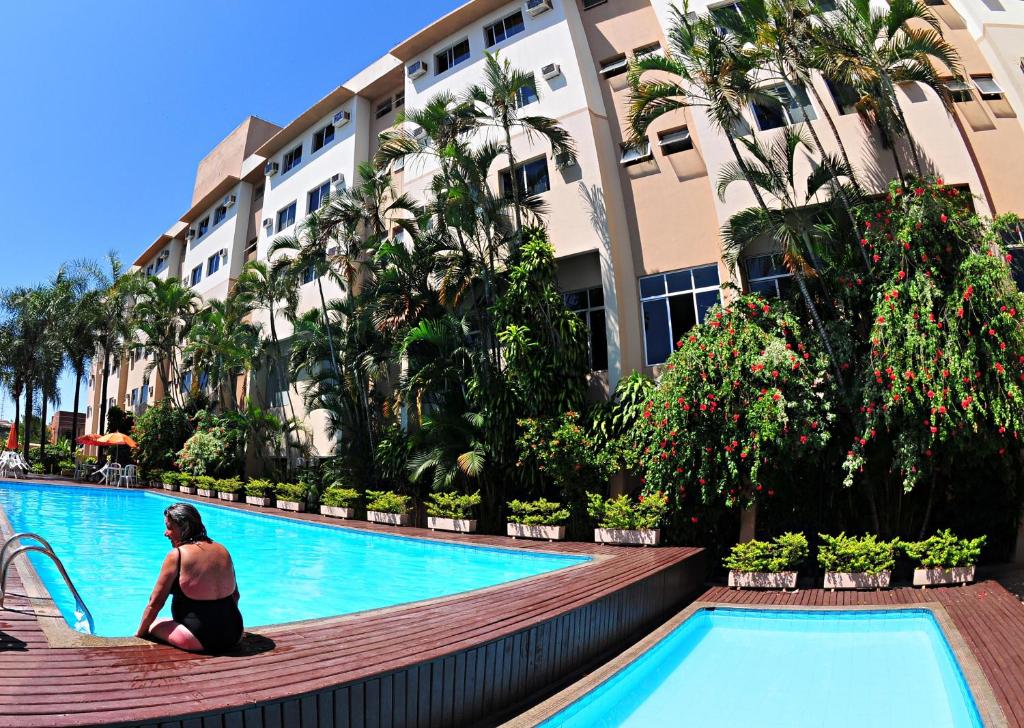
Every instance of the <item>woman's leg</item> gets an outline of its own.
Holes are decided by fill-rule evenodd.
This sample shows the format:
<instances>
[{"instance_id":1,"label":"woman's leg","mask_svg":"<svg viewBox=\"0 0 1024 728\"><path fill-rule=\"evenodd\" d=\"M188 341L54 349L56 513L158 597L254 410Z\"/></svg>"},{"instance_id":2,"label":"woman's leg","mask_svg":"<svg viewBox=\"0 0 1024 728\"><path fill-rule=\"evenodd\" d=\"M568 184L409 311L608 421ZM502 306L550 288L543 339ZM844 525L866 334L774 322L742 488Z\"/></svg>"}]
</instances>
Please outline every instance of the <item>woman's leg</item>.
<instances>
[{"instance_id":1,"label":"woman's leg","mask_svg":"<svg viewBox=\"0 0 1024 728\"><path fill-rule=\"evenodd\" d=\"M148 633L155 638L170 645L183 650L195 652L200 652L204 650L203 646L187 627L173 620L167 619L161 619L153 622Z\"/></svg>"}]
</instances>

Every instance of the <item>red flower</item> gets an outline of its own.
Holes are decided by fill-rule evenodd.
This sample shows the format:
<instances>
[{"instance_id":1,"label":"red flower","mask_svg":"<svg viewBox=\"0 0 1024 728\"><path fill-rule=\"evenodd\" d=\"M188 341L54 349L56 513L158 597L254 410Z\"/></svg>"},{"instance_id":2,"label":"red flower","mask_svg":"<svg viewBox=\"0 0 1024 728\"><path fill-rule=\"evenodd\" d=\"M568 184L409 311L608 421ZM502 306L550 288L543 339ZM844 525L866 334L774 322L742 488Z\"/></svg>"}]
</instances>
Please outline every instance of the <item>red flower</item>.
<instances>
[{"instance_id":1,"label":"red flower","mask_svg":"<svg viewBox=\"0 0 1024 728\"><path fill-rule=\"evenodd\" d=\"M693 524L697 524L699 520L698 517L694 516L692 517L691 518L691 523Z\"/></svg>"},{"instance_id":2,"label":"red flower","mask_svg":"<svg viewBox=\"0 0 1024 728\"><path fill-rule=\"evenodd\" d=\"M898 271L898 276L900 280L904 280L906 277L906 272L902 270Z\"/></svg>"},{"instance_id":3,"label":"red flower","mask_svg":"<svg viewBox=\"0 0 1024 728\"><path fill-rule=\"evenodd\" d=\"M940 214L940 221L944 224L948 221L948 217L944 214Z\"/></svg>"},{"instance_id":4,"label":"red flower","mask_svg":"<svg viewBox=\"0 0 1024 728\"><path fill-rule=\"evenodd\" d=\"M923 187L916 187L914 191L915 196L919 197L923 195L925 191Z\"/></svg>"},{"instance_id":5,"label":"red flower","mask_svg":"<svg viewBox=\"0 0 1024 728\"><path fill-rule=\"evenodd\" d=\"M878 254L874 254L872 257L874 263L875 262L876 263L880 261L880 257Z\"/></svg>"}]
</instances>

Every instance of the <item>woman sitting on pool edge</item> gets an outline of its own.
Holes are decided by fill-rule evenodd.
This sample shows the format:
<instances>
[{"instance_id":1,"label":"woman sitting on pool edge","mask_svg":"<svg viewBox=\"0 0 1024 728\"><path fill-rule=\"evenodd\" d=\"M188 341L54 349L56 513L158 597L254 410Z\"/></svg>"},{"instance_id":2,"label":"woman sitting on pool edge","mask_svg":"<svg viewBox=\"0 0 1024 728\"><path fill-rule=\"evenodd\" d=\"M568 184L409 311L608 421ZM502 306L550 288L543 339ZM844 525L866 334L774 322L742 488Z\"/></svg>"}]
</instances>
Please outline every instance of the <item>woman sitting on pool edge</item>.
<instances>
[{"instance_id":1,"label":"woman sitting on pool edge","mask_svg":"<svg viewBox=\"0 0 1024 728\"><path fill-rule=\"evenodd\" d=\"M151 637L186 651L216 653L228 651L239 643L243 634L243 621L237 605L239 597L232 560L227 550L210 539L195 507L185 503L177 503L165 509L165 535L174 547L165 558L136 635L142 638ZM172 595L172 619L156 619L169 594Z\"/></svg>"}]
</instances>

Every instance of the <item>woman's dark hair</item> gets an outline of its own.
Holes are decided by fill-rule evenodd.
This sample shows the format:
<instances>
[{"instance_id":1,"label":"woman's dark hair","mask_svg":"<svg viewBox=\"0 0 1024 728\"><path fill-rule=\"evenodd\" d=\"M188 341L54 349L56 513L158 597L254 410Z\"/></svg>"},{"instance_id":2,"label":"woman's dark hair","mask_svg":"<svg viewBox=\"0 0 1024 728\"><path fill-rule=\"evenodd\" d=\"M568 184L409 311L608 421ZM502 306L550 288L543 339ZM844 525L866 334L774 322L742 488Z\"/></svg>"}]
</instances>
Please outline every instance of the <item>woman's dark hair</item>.
<instances>
[{"instance_id":1,"label":"woman's dark hair","mask_svg":"<svg viewBox=\"0 0 1024 728\"><path fill-rule=\"evenodd\" d=\"M200 514L194 506L186 503L176 503L165 509L164 514L165 518L177 526L180 532L182 544L190 544L198 542L207 542L211 541L202 522Z\"/></svg>"}]
</instances>

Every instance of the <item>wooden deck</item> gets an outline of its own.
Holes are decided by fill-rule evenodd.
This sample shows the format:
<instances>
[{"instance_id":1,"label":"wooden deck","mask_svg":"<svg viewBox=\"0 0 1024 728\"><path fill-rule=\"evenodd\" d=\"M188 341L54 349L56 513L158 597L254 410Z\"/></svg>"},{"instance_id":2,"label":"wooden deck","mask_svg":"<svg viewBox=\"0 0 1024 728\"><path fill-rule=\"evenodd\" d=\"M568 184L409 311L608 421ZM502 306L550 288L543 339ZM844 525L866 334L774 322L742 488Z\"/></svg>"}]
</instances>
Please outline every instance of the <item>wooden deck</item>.
<instances>
[{"instance_id":1,"label":"wooden deck","mask_svg":"<svg viewBox=\"0 0 1024 728\"><path fill-rule=\"evenodd\" d=\"M0 726L158 725L169 728L219 728L223 726L432 726L465 725L483 720L547 688L636 639L691 598L703 579L703 552L685 548L625 549L579 543L556 544L483 536L450 535L445 540L518 549L592 554L604 557L586 566L457 596L362 614L258 630L235 656L195 656L157 645L91 648L51 648L25 598L10 598L0 617ZM345 525L376 531L440 539L441 535L420 529L399 529L354 522ZM307 514L300 519L339 523Z\"/></svg>"}]
</instances>

